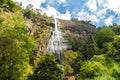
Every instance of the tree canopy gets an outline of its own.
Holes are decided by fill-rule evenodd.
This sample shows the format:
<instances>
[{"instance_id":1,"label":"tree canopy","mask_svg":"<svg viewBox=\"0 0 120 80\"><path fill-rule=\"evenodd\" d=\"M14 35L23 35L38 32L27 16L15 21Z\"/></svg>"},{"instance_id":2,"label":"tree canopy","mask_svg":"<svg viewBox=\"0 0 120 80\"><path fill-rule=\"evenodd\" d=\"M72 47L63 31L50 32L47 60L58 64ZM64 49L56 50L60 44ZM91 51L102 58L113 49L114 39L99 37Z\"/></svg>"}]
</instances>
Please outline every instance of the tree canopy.
<instances>
[{"instance_id":1,"label":"tree canopy","mask_svg":"<svg viewBox=\"0 0 120 80\"><path fill-rule=\"evenodd\" d=\"M63 80L63 70L59 67L61 66L57 66L59 65L57 64L53 55L46 55L44 56L43 56L40 62L37 67L34 71L34 74L31 76L30 76L28 80Z\"/></svg>"}]
</instances>

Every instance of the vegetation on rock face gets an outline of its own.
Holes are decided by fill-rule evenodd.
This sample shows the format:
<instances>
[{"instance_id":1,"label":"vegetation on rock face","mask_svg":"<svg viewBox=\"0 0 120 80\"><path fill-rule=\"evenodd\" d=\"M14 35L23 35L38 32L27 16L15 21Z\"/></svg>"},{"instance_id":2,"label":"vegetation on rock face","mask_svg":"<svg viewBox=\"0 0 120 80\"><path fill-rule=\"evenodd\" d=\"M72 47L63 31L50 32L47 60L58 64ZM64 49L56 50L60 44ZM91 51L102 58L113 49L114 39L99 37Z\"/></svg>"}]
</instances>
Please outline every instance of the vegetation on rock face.
<instances>
[{"instance_id":1,"label":"vegetation on rock face","mask_svg":"<svg viewBox=\"0 0 120 80\"><path fill-rule=\"evenodd\" d=\"M81 24L81 23L93 26L95 27L96 26L92 24L91 21L87 21L79 20L76 18L72 18L71 21L78 23L76 24Z\"/></svg>"}]
</instances>

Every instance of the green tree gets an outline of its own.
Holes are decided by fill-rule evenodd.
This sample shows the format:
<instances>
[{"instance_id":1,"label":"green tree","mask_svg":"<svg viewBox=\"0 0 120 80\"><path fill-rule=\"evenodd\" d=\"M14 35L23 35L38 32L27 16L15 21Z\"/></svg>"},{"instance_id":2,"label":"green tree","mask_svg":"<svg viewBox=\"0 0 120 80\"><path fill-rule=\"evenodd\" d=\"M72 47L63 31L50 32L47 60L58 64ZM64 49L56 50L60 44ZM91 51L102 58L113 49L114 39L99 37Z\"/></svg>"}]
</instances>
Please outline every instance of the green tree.
<instances>
[{"instance_id":1,"label":"green tree","mask_svg":"<svg viewBox=\"0 0 120 80\"><path fill-rule=\"evenodd\" d=\"M120 35L120 26L116 25L117 26L113 26L111 27L112 29L115 33L115 34Z\"/></svg>"},{"instance_id":2,"label":"green tree","mask_svg":"<svg viewBox=\"0 0 120 80\"><path fill-rule=\"evenodd\" d=\"M35 7L31 4L28 4L26 8L27 9L23 9L22 12L24 16L25 17L29 19L33 19L37 14L33 11L33 7Z\"/></svg>"},{"instance_id":3,"label":"green tree","mask_svg":"<svg viewBox=\"0 0 120 80\"><path fill-rule=\"evenodd\" d=\"M119 35L115 35L117 36L114 36L114 41L113 42L103 43L103 52L107 54L107 56L108 54L110 58L111 56L114 60L119 61L120 59L120 53L119 55L120 51L120 45L119 47L120 41L120 36Z\"/></svg>"},{"instance_id":4,"label":"green tree","mask_svg":"<svg viewBox=\"0 0 120 80\"><path fill-rule=\"evenodd\" d=\"M82 46L84 45L85 41L84 41L79 37L77 37L73 35L67 37L71 46L72 46L72 50L74 51L78 51L81 47Z\"/></svg>"},{"instance_id":5,"label":"green tree","mask_svg":"<svg viewBox=\"0 0 120 80\"><path fill-rule=\"evenodd\" d=\"M41 26L42 28L46 28L47 26L45 21L41 21Z\"/></svg>"},{"instance_id":6,"label":"green tree","mask_svg":"<svg viewBox=\"0 0 120 80\"><path fill-rule=\"evenodd\" d=\"M105 60L104 62L104 56L102 55L100 56L94 56L91 60L84 63L82 67L81 65L80 73L79 74L79 78L80 80L88 78L91 79L95 78L93 77L103 74L101 72L105 70L104 65Z\"/></svg>"},{"instance_id":7,"label":"green tree","mask_svg":"<svg viewBox=\"0 0 120 80\"><path fill-rule=\"evenodd\" d=\"M35 70L33 75L28 78L28 80L63 80L63 70L59 67L61 66L58 66L53 55L47 55L49 54L45 55L41 58L41 59L40 63L39 63L37 68Z\"/></svg>"},{"instance_id":8,"label":"green tree","mask_svg":"<svg viewBox=\"0 0 120 80\"><path fill-rule=\"evenodd\" d=\"M68 75L75 73L74 72L74 70L75 62L78 56L77 52L73 52L72 50L67 50L69 51L65 51L64 54L64 62L65 74Z\"/></svg>"},{"instance_id":9,"label":"green tree","mask_svg":"<svg viewBox=\"0 0 120 80\"><path fill-rule=\"evenodd\" d=\"M115 34L112 30L112 29L108 27L104 27L100 29L99 29L96 34L96 40L98 44L98 47L102 48L103 43L108 42L112 42L113 41L113 37Z\"/></svg>"},{"instance_id":10,"label":"green tree","mask_svg":"<svg viewBox=\"0 0 120 80\"><path fill-rule=\"evenodd\" d=\"M8 10L14 12L21 9L21 7L11 0L0 0L0 7L4 9L2 10L6 10L7 11Z\"/></svg>"},{"instance_id":11,"label":"green tree","mask_svg":"<svg viewBox=\"0 0 120 80\"><path fill-rule=\"evenodd\" d=\"M25 9L23 10L22 10L24 17L29 18L27 19L32 19L37 15L32 11L34 10Z\"/></svg>"},{"instance_id":12,"label":"green tree","mask_svg":"<svg viewBox=\"0 0 120 80\"><path fill-rule=\"evenodd\" d=\"M104 53L108 54L109 56L113 56L112 57L117 55L118 53L118 51L117 50L111 42L107 43L104 43L103 45Z\"/></svg>"},{"instance_id":13,"label":"green tree","mask_svg":"<svg viewBox=\"0 0 120 80\"><path fill-rule=\"evenodd\" d=\"M90 59L93 55L98 54L99 54L99 49L97 44L94 38L94 36L90 36L90 37L87 41L80 49L80 51L83 55L84 59Z\"/></svg>"},{"instance_id":14,"label":"green tree","mask_svg":"<svg viewBox=\"0 0 120 80\"><path fill-rule=\"evenodd\" d=\"M115 60L120 61L120 35L118 35L114 36L113 47L114 45L114 47L117 51L114 56L113 56Z\"/></svg>"},{"instance_id":15,"label":"green tree","mask_svg":"<svg viewBox=\"0 0 120 80\"><path fill-rule=\"evenodd\" d=\"M26 9L30 10L34 10L33 9L34 6L32 4L28 4L26 8Z\"/></svg>"},{"instance_id":16,"label":"green tree","mask_svg":"<svg viewBox=\"0 0 120 80\"><path fill-rule=\"evenodd\" d=\"M42 10L40 9L36 9L35 11L37 15L41 15Z\"/></svg>"},{"instance_id":17,"label":"green tree","mask_svg":"<svg viewBox=\"0 0 120 80\"><path fill-rule=\"evenodd\" d=\"M113 43L116 49L120 52L120 35L116 35L115 37L114 35L114 39Z\"/></svg>"},{"instance_id":18,"label":"green tree","mask_svg":"<svg viewBox=\"0 0 120 80\"><path fill-rule=\"evenodd\" d=\"M111 58L106 55L95 55L88 61L87 61L81 66L80 71L78 75L78 80L119 80L120 79L119 74L120 76L120 68L118 67L120 67L119 63L115 62L114 59Z\"/></svg>"},{"instance_id":19,"label":"green tree","mask_svg":"<svg viewBox=\"0 0 120 80\"><path fill-rule=\"evenodd\" d=\"M1 15L3 19L3 22L1 23L0 30L0 80L23 80L27 79L28 74L32 71L32 70L29 64L30 59L34 58L34 54L33 52L35 49L35 43L33 38L27 35L27 31L24 20L22 14L18 13L13 13L9 14L5 14ZM15 16L12 16L13 15Z\"/></svg>"},{"instance_id":20,"label":"green tree","mask_svg":"<svg viewBox=\"0 0 120 80\"><path fill-rule=\"evenodd\" d=\"M79 20L76 18L72 18L71 21L76 22L78 24L85 24L90 25L95 27L97 27L90 22L92 21L87 21Z\"/></svg>"}]
</instances>

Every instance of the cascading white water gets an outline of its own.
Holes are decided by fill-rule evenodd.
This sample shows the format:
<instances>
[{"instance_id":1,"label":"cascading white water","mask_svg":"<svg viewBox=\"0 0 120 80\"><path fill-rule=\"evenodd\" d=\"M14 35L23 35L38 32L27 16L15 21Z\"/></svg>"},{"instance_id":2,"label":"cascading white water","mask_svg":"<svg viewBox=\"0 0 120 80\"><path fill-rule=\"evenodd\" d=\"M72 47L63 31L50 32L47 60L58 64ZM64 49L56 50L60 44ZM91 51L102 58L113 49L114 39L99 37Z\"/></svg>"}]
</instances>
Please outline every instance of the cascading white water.
<instances>
[{"instance_id":1,"label":"cascading white water","mask_svg":"<svg viewBox=\"0 0 120 80\"><path fill-rule=\"evenodd\" d=\"M55 26L52 31L52 35L49 43L48 48L49 49L48 52L54 54L60 54L62 50L61 42L62 36L61 38L61 33L58 29L58 27L56 18L54 18L54 22Z\"/></svg>"},{"instance_id":2,"label":"cascading white water","mask_svg":"<svg viewBox=\"0 0 120 80\"><path fill-rule=\"evenodd\" d=\"M50 40L48 46L48 53L53 54L55 55L57 60L61 63L62 59L61 61L62 56L63 55L61 55L64 50L66 50L66 48L65 44L63 44L64 39L63 36L64 35L59 29L59 27L57 23L57 19L55 17L54 20L54 25L55 25L53 29L52 28L52 32Z\"/></svg>"}]
</instances>

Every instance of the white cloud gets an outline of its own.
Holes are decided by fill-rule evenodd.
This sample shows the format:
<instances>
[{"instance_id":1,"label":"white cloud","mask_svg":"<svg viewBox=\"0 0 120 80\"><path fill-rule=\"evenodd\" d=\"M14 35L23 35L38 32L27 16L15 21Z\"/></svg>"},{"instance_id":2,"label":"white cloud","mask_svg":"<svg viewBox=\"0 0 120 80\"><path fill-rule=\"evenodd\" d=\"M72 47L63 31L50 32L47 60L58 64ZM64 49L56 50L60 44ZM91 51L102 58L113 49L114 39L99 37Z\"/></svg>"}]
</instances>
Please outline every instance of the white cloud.
<instances>
[{"instance_id":1,"label":"white cloud","mask_svg":"<svg viewBox=\"0 0 120 80\"><path fill-rule=\"evenodd\" d=\"M59 19L70 20L71 19L71 15L69 11L67 10L65 14L59 14L58 17Z\"/></svg>"},{"instance_id":2,"label":"white cloud","mask_svg":"<svg viewBox=\"0 0 120 80\"><path fill-rule=\"evenodd\" d=\"M55 5L59 6L61 4L66 5L66 2L68 1L64 0L46 0L46 4L51 6Z\"/></svg>"},{"instance_id":3,"label":"white cloud","mask_svg":"<svg viewBox=\"0 0 120 80\"><path fill-rule=\"evenodd\" d=\"M97 0L97 3L99 7L106 8L108 4L107 4L109 0Z\"/></svg>"},{"instance_id":4,"label":"white cloud","mask_svg":"<svg viewBox=\"0 0 120 80\"><path fill-rule=\"evenodd\" d=\"M94 15L91 15L83 10L82 10L76 15L78 15L78 19L81 20L91 21L99 23L98 22L100 21L96 18L98 17Z\"/></svg>"},{"instance_id":5,"label":"white cloud","mask_svg":"<svg viewBox=\"0 0 120 80\"><path fill-rule=\"evenodd\" d=\"M88 2L87 0L83 6L83 10L80 10L77 14L79 20L91 20L93 22L99 23L101 21L106 21L104 22L107 26L112 25L113 20L114 16L115 15L117 14L120 15L120 0L114 0L116 1L110 0L88 0ZM110 14L108 13L110 12L106 12L109 10L112 11L116 14ZM120 24L120 18L118 18L118 22L116 22ZM110 15L108 16L111 16L106 19L106 16ZM88 10L86 8L87 6Z\"/></svg>"},{"instance_id":6,"label":"white cloud","mask_svg":"<svg viewBox=\"0 0 120 80\"><path fill-rule=\"evenodd\" d=\"M52 5L56 4L56 0L46 0L47 4L48 5Z\"/></svg>"},{"instance_id":7,"label":"white cloud","mask_svg":"<svg viewBox=\"0 0 120 80\"><path fill-rule=\"evenodd\" d=\"M118 15L117 22L118 25L120 25L120 15Z\"/></svg>"},{"instance_id":8,"label":"white cloud","mask_svg":"<svg viewBox=\"0 0 120 80\"><path fill-rule=\"evenodd\" d=\"M108 0L108 6L107 4L108 8L109 9L119 14L120 14L120 0L114 0L116 1L110 0Z\"/></svg>"},{"instance_id":9,"label":"white cloud","mask_svg":"<svg viewBox=\"0 0 120 80\"><path fill-rule=\"evenodd\" d=\"M103 9L99 10L98 14L99 16L103 14L106 14L107 13L107 9Z\"/></svg>"},{"instance_id":10,"label":"white cloud","mask_svg":"<svg viewBox=\"0 0 120 80\"><path fill-rule=\"evenodd\" d=\"M48 5L47 8L41 8L43 12L42 11L42 15L44 13L46 13L47 16L53 16L60 19L70 20L71 19L71 15L69 11L67 9L66 12L63 14L62 14L57 10L53 7Z\"/></svg>"},{"instance_id":11,"label":"white cloud","mask_svg":"<svg viewBox=\"0 0 120 80\"><path fill-rule=\"evenodd\" d=\"M53 7L48 5L47 8L41 8L43 13L46 13L47 16L56 16L60 13Z\"/></svg>"},{"instance_id":12,"label":"white cloud","mask_svg":"<svg viewBox=\"0 0 120 80\"><path fill-rule=\"evenodd\" d=\"M115 12L117 13L115 14L120 14L120 0L114 0L116 1L110 0L98 0L98 4L99 6L104 8L107 9L111 10Z\"/></svg>"},{"instance_id":13,"label":"white cloud","mask_svg":"<svg viewBox=\"0 0 120 80\"><path fill-rule=\"evenodd\" d=\"M56 16L56 18L64 19L69 20L71 19L71 15L69 11L67 10L66 9L66 13L62 14L57 10L53 7L49 5L54 4L56 4L56 2L60 4L66 4L66 0L57 0L59 1L53 0L49 0L48 3L47 8L40 7L42 6L40 5L46 1L48 0L13 0L16 2L22 2L22 6L25 8L28 4L32 4L34 7L34 9L39 8L42 10L42 14L45 13L48 15L46 16Z\"/></svg>"},{"instance_id":14,"label":"white cloud","mask_svg":"<svg viewBox=\"0 0 120 80\"><path fill-rule=\"evenodd\" d=\"M97 15L99 19L104 19L105 17L106 12L107 14L107 9L102 9L98 11L97 10L96 17Z\"/></svg>"},{"instance_id":15,"label":"white cloud","mask_svg":"<svg viewBox=\"0 0 120 80\"><path fill-rule=\"evenodd\" d=\"M114 0L116 1L112 0L86 0L85 4L83 6L83 10L79 10L81 11L77 13L78 19L81 20L92 20L90 21L98 23L102 20L105 21L106 26L107 25L111 25L112 20L114 19L111 19L115 17L113 16L106 11L111 10L117 14L120 15L120 0ZM73 16L73 14L76 15L76 13L79 9L78 10L74 12L74 10L72 13L70 13L67 9L66 12L63 14L62 14L56 9L54 9L56 8L51 6L57 6L55 5L59 6L60 4L67 5L68 5L67 2L67 0L14 0L12 1L18 2L22 2L24 9L28 4L32 4L34 5L34 9L37 8L42 8L40 9L44 12L41 13L45 13L49 16L57 16L58 18L65 19L69 19L71 18L71 14L72 14ZM47 2L47 7L45 8L42 7L41 4ZM109 17L108 19L106 19L106 15L112 16L113 17ZM89 14L88 10L86 10L86 6L88 8L91 13ZM118 22L120 25L120 18L118 18ZM72 0L73 2L75 1L73 0Z\"/></svg>"},{"instance_id":16,"label":"white cloud","mask_svg":"<svg viewBox=\"0 0 120 80\"><path fill-rule=\"evenodd\" d=\"M90 1L86 2L85 6L89 8L89 10L93 12L97 10L96 0L88 0Z\"/></svg>"},{"instance_id":17,"label":"white cloud","mask_svg":"<svg viewBox=\"0 0 120 80\"><path fill-rule=\"evenodd\" d=\"M66 0L58 0L58 3L63 4L61 3L66 3Z\"/></svg>"},{"instance_id":18,"label":"white cloud","mask_svg":"<svg viewBox=\"0 0 120 80\"><path fill-rule=\"evenodd\" d=\"M18 2L22 2L22 7L26 8L25 7L29 4L31 4L35 7L33 7L34 9L39 8L40 8L41 3L43 3L47 0L14 0L12 1Z\"/></svg>"},{"instance_id":19,"label":"white cloud","mask_svg":"<svg viewBox=\"0 0 120 80\"><path fill-rule=\"evenodd\" d=\"M109 18L105 20L106 27L107 26L112 25L113 17L114 16L110 16Z\"/></svg>"}]
</instances>

